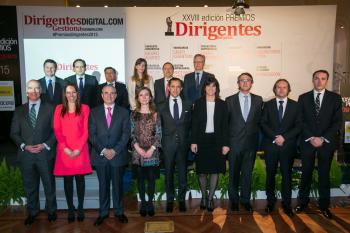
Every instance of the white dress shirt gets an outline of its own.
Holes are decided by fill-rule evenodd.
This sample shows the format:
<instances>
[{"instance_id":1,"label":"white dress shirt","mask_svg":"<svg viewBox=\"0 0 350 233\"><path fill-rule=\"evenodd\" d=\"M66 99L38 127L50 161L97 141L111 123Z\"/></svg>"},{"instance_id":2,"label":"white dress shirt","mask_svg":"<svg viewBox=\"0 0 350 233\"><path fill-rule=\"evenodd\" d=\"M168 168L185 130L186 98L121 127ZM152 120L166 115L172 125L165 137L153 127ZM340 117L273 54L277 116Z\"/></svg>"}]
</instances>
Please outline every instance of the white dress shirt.
<instances>
[{"instance_id":1,"label":"white dress shirt","mask_svg":"<svg viewBox=\"0 0 350 233\"><path fill-rule=\"evenodd\" d=\"M172 117L174 117L174 109L173 111L174 105L175 103L173 99L177 99L178 106L179 110L179 118L181 117L182 109L182 100L180 96L179 96L175 98L171 96L169 98L169 106Z\"/></svg>"},{"instance_id":2,"label":"white dress shirt","mask_svg":"<svg viewBox=\"0 0 350 233\"><path fill-rule=\"evenodd\" d=\"M283 109L282 118L283 118L285 113L287 102L287 97L283 98L284 99L280 99L276 97L277 109L278 110L280 105L279 101L283 101L283 105L282 103L283 107Z\"/></svg>"},{"instance_id":3,"label":"white dress shirt","mask_svg":"<svg viewBox=\"0 0 350 233\"><path fill-rule=\"evenodd\" d=\"M248 97L248 112L250 112L251 102L251 97L250 93L246 94L243 94L242 92L239 92L238 97L239 95L239 99L242 115L244 112L244 105L245 97L243 96L247 95Z\"/></svg>"},{"instance_id":4,"label":"white dress shirt","mask_svg":"<svg viewBox=\"0 0 350 233\"><path fill-rule=\"evenodd\" d=\"M314 103L316 100L318 92L319 93L321 93L319 97L320 103L320 108L322 106L323 96L324 98L325 89L321 90L323 91L319 91L313 90L314 98Z\"/></svg>"},{"instance_id":5,"label":"white dress shirt","mask_svg":"<svg viewBox=\"0 0 350 233\"><path fill-rule=\"evenodd\" d=\"M49 82L49 80L52 80L53 93L54 95L55 85L56 80L55 76L49 77L45 76L46 83L46 87L48 88Z\"/></svg>"},{"instance_id":6,"label":"white dress shirt","mask_svg":"<svg viewBox=\"0 0 350 233\"><path fill-rule=\"evenodd\" d=\"M83 86L84 88L85 84L85 75L80 75L82 76L76 75L76 79L78 88L79 88L80 80L80 78L82 78Z\"/></svg>"},{"instance_id":7,"label":"white dress shirt","mask_svg":"<svg viewBox=\"0 0 350 233\"><path fill-rule=\"evenodd\" d=\"M206 128L205 133L214 133L214 115L215 105L215 101L209 102L211 101L207 101L206 103L207 109L207 117Z\"/></svg>"}]
</instances>

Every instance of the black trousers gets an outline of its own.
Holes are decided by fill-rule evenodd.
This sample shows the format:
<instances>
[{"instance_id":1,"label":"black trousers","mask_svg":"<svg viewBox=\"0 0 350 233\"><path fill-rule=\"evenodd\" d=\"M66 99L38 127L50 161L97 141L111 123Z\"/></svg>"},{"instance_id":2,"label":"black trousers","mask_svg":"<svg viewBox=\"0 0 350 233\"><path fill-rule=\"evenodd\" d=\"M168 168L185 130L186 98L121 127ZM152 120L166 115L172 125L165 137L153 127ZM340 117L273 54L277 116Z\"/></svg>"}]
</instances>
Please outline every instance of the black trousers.
<instances>
[{"instance_id":1,"label":"black trousers","mask_svg":"<svg viewBox=\"0 0 350 233\"><path fill-rule=\"evenodd\" d=\"M303 151L301 155L302 165L302 174L300 187L298 196L298 200L300 204L308 205L310 198L309 198L313 172L314 168L315 161L316 155L318 160L318 180L319 202L319 208L328 208L330 203L330 170L331 164L333 157L333 151L329 151L318 149L313 152L309 153L303 153Z\"/></svg>"},{"instance_id":2,"label":"black trousers","mask_svg":"<svg viewBox=\"0 0 350 233\"><path fill-rule=\"evenodd\" d=\"M73 202L73 180L75 177L78 202L78 212L82 213L83 212L83 208L85 192L85 179L84 175L74 175L70 176L64 176L64 189L68 208L68 212L73 212L75 208Z\"/></svg>"},{"instance_id":3,"label":"black trousers","mask_svg":"<svg viewBox=\"0 0 350 233\"><path fill-rule=\"evenodd\" d=\"M24 159L20 162L21 164L22 178L26 199L27 197L27 206L28 214L35 216L39 213L40 209L39 195L39 191L40 179L41 179L43 186L45 194L46 202L46 209L49 214L56 212L57 208L56 196L54 184L53 182L54 178L52 169L53 167L53 160L42 160L35 158L29 159Z\"/></svg>"},{"instance_id":4,"label":"black trousers","mask_svg":"<svg viewBox=\"0 0 350 233\"><path fill-rule=\"evenodd\" d=\"M256 151L246 150L248 151L244 151L236 153L231 153L229 156L229 189L228 189L230 201L236 203L240 202L245 204L250 202L251 194L251 187L252 173L255 161L256 155ZM240 196L239 193L239 186L240 188Z\"/></svg>"},{"instance_id":5,"label":"black trousers","mask_svg":"<svg viewBox=\"0 0 350 233\"><path fill-rule=\"evenodd\" d=\"M267 176L266 179L266 191L267 199L269 204L273 204L277 201L275 194L275 177L277 172L278 164L280 164L280 170L282 177L282 184L281 188L282 204L290 207L291 201L292 179L291 175L292 173L292 168L294 160L294 154L290 153L286 153L282 150L277 149L273 151L266 151L265 157L266 171Z\"/></svg>"},{"instance_id":6,"label":"black trousers","mask_svg":"<svg viewBox=\"0 0 350 233\"><path fill-rule=\"evenodd\" d=\"M173 202L175 197L174 184L174 180L175 166L177 167L178 183L178 200L184 203L187 189L187 151L188 153L187 147L179 145L174 142L174 146L171 148L163 148L164 156L165 178L166 190L167 198L167 202Z\"/></svg>"},{"instance_id":7,"label":"black trousers","mask_svg":"<svg viewBox=\"0 0 350 233\"><path fill-rule=\"evenodd\" d=\"M109 213L111 192L110 188L110 184L112 184L112 194L113 202L114 214L119 215L124 214L123 205L123 175L125 170L125 166L117 167L113 167L108 163L104 166L95 166L99 182L99 203L100 207L99 212L100 216L107 216Z\"/></svg>"}]
</instances>

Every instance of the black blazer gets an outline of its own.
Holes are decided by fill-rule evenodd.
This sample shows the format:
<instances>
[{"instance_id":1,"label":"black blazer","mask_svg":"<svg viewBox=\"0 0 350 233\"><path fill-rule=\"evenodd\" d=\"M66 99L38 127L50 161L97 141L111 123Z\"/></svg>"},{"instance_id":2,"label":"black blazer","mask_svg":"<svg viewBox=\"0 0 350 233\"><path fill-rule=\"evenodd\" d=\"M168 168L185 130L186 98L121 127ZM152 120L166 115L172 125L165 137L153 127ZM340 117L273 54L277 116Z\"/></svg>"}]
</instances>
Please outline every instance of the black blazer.
<instances>
[{"instance_id":1,"label":"black blazer","mask_svg":"<svg viewBox=\"0 0 350 233\"><path fill-rule=\"evenodd\" d=\"M248 150L257 150L258 146L259 131L260 127L260 122L263 102L262 97L254 94L250 93L251 97L251 105L247 120L245 123L242 113L239 100L239 92L235 94L226 98L227 108L228 108L229 128L229 132L231 153L237 153L245 149Z\"/></svg>"},{"instance_id":2,"label":"black blazer","mask_svg":"<svg viewBox=\"0 0 350 233\"><path fill-rule=\"evenodd\" d=\"M288 98L286 108L281 122L279 122L278 115L278 110L277 105L276 98L273 99L265 103L264 106L261 121L261 127L264 134L263 148L267 153L278 150L285 154L296 153L297 141L298 136L301 131L302 125L300 110L297 102ZM282 135L285 140L284 144L280 147L273 143L276 135Z\"/></svg>"},{"instance_id":3,"label":"black blazer","mask_svg":"<svg viewBox=\"0 0 350 233\"><path fill-rule=\"evenodd\" d=\"M301 109L302 119L303 123L302 130L300 145L302 153L311 153L316 149L309 142L305 142L305 140L313 136L319 137L323 137L331 143L324 142L321 148L318 149L324 150L330 153L336 149L337 141L336 143L337 134L341 127L342 123L342 103L341 96L331 91L325 90L319 114L316 116L314 96L312 91L303 94L299 96L298 102Z\"/></svg>"},{"instance_id":4,"label":"black blazer","mask_svg":"<svg viewBox=\"0 0 350 233\"><path fill-rule=\"evenodd\" d=\"M220 99L215 99L214 120L214 129L216 140L216 144L221 147L225 146L229 146L228 118L227 106L225 102ZM207 108L206 99L207 98L203 97L195 102L194 107L193 113L192 130L192 144L198 144L202 142L205 134L207 119Z\"/></svg>"},{"instance_id":5,"label":"black blazer","mask_svg":"<svg viewBox=\"0 0 350 233\"><path fill-rule=\"evenodd\" d=\"M41 99L43 102L47 102L55 106L62 103L62 97L63 91L65 84L64 80L60 78L56 77L55 76L54 95L52 100L51 100L48 93L47 92L47 86L45 77L42 78L38 80L40 82L41 88Z\"/></svg>"},{"instance_id":6,"label":"black blazer","mask_svg":"<svg viewBox=\"0 0 350 233\"><path fill-rule=\"evenodd\" d=\"M167 97L166 97L164 81L165 79L163 76L163 78L156 80L155 79L154 86L154 101L157 107L159 104L165 101L166 101Z\"/></svg>"},{"instance_id":7,"label":"black blazer","mask_svg":"<svg viewBox=\"0 0 350 233\"><path fill-rule=\"evenodd\" d=\"M98 83L96 77L91 75L85 74L84 73L85 79L83 95L84 96L80 96L81 100L81 103L86 104L91 108L89 109L91 109L97 105L96 92L98 87ZM78 84L76 79L76 75L75 74L71 76L70 76L65 79L66 83L72 83L77 85L79 89L79 84Z\"/></svg>"},{"instance_id":8,"label":"black blazer","mask_svg":"<svg viewBox=\"0 0 350 233\"><path fill-rule=\"evenodd\" d=\"M91 110L89 117L89 140L93 147L91 159L91 164L94 166L101 166L107 164L108 162L113 166L117 167L126 165L128 163L127 144L129 140L130 136L130 121L129 114L128 110L122 107L115 105L113 112L111 124L108 129L107 124L105 112L104 105L99 105L99 106ZM104 157L99 156L104 148L110 149L114 149L116 151L116 155L113 159L109 161Z\"/></svg>"},{"instance_id":9,"label":"black blazer","mask_svg":"<svg viewBox=\"0 0 350 233\"><path fill-rule=\"evenodd\" d=\"M184 76L184 86L183 93L185 98L192 101L193 103L202 96L202 93L201 93L205 80L209 77L215 77L215 75L204 71L202 77L200 81L200 86L197 90L196 86L195 77L195 72L189 73Z\"/></svg>"},{"instance_id":10,"label":"black blazer","mask_svg":"<svg viewBox=\"0 0 350 233\"><path fill-rule=\"evenodd\" d=\"M117 94L117 98L116 98L115 102L118 106L123 107L128 109L130 108L128 94L127 90L126 85L120 82L116 81L115 82L115 86ZM101 95L103 87L107 85L107 82L104 83L99 85L98 84L97 95L97 103L98 105L103 104L103 100Z\"/></svg>"},{"instance_id":11,"label":"black blazer","mask_svg":"<svg viewBox=\"0 0 350 233\"><path fill-rule=\"evenodd\" d=\"M17 107L14 113L11 126L10 136L11 138L19 148L18 151L18 157L20 161L23 159L27 159L22 156L29 156L31 155L33 159L38 159L49 160L53 158L56 144L56 139L53 130L53 106L50 104L42 101L40 105L35 127L33 129L29 116L29 104L27 103ZM26 145L34 145L38 144L45 143L52 149L49 151L45 149L38 154L32 155L29 152L20 150L20 146L23 142Z\"/></svg>"},{"instance_id":12,"label":"black blazer","mask_svg":"<svg viewBox=\"0 0 350 233\"><path fill-rule=\"evenodd\" d=\"M169 144L174 144L176 141L176 133L179 137L181 146L189 146L190 142L190 137L189 139L190 132L191 122L192 102L187 100L182 99L182 110L178 125L176 123L171 114L169 104L169 97L165 102L161 103L158 108L158 113L161 119L162 133L162 150L166 149Z\"/></svg>"}]
</instances>

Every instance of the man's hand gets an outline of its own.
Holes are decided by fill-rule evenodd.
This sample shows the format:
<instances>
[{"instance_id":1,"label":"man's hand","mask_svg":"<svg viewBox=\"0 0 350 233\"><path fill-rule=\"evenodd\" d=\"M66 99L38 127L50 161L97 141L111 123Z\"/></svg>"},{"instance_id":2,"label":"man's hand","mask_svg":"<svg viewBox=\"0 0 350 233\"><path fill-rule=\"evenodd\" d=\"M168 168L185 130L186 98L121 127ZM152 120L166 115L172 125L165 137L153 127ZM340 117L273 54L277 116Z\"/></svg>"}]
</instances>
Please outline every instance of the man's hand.
<instances>
[{"instance_id":1,"label":"man's hand","mask_svg":"<svg viewBox=\"0 0 350 233\"><path fill-rule=\"evenodd\" d=\"M313 146L317 148L322 146L324 141L321 137L312 137L310 141L310 142Z\"/></svg>"},{"instance_id":2,"label":"man's hand","mask_svg":"<svg viewBox=\"0 0 350 233\"><path fill-rule=\"evenodd\" d=\"M226 146L223 146L222 149L222 154L225 155L230 151L230 148Z\"/></svg>"},{"instance_id":3,"label":"man's hand","mask_svg":"<svg viewBox=\"0 0 350 233\"><path fill-rule=\"evenodd\" d=\"M196 144L191 144L191 151L196 154L198 151L198 145Z\"/></svg>"},{"instance_id":4,"label":"man's hand","mask_svg":"<svg viewBox=\"0 0 350 233\"><path fill-rule=\"evenodd\" d=\"M275 139L275 141L276 145L280 146L284 146L283 145L285 141L284 137L281 135L277 135Z\"/></svg>"}]
</instances>

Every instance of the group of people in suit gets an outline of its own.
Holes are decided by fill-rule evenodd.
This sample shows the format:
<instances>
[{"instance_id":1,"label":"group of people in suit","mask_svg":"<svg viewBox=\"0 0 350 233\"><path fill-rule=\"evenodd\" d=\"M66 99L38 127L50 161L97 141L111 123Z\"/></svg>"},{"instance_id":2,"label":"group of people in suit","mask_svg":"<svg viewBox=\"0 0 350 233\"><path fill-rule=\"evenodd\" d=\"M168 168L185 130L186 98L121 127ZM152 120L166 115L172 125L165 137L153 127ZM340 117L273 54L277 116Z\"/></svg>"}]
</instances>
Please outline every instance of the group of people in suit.
<instances>
[{"instance_id":1,"label":"group of people in suit","mask_svg":"<svg viewBox=\"0 0 350 233\"><path fill-rule=\"evenodd\" d=\"M83 221L85 216L83 207L85 188L84 175L91 173L94 166L99 180L99 215L94 224L99 226L109 216L111 183L114 214L122 224L129 221L124 213L122 181L125 168L129 163L128 142L131 146L131 163L137 179L137 185L141 201L139 211L141 216L153 216L155 212L153 203L155 188L155 180L159 177L161 161L165 168L166 202L166 213L174 210L175 189L178 189L177 198L179 211L186 212L185 196L187 189L187 160L190 153L194 158L202 197L199 208L211 211L215 208L214 197L219 175L226 172L227 160L229 176L228 191L231 211L239 211L242 205L246 211L254 211L250 202L252 174L259 143L259 134L263 133L262 149L265 153L267 204L265 210L268 214L274 211L276 201L275 178L279 164L282 176L282 208L288 216L304 211L308 205L312 175L316 157L319 177L319 207L326 218L333 218L329 209L330 199L330 166L336 146L336 136L342 121L341 96L325 89L330 74L325 70L316 70L312 76L313 90L300 96L298 102L288 98L291 88L287 79L278 79L273 88L276 97L264 103L262 97L250 92L254 82L251 73L242 73L237 78L238 92L224 100L220 99L220 85L214 75L204 71L205 55L195 54L193 61L195 71L184 76L184 81L173 76L174 66L169 62L164 63L162 70L164 77L155 81L147 72L147 61L142 58L136 59L133 76L128 79L128 88L117 80L117 71L112 67L105 68L106 83L99 85L95 77L85 74L86 62L78 58L72 63L75 74L63 80L55 76L57 65L54 60L49 59L44 62L45 77L39 80L29 80L26 88L28 103L16 108L11 127L11 136L17 145L27 203L28 216L24 224L32 224L39 211L38 185L41 178L45 192L49 222L56 220L55 176L63 176L68 210L68 222L73 222L77 210L77 221ZM291 174L297 148L301 148L302 174L297 205L293 211L291 207ZM78 208L73 205L73 178L77 184ZM177 170L178 187L174 187L174 176Z\"/></svg>"}]
</instances>

